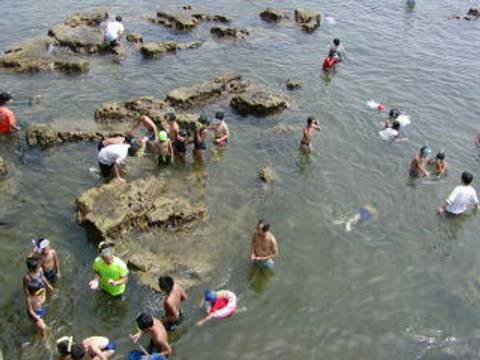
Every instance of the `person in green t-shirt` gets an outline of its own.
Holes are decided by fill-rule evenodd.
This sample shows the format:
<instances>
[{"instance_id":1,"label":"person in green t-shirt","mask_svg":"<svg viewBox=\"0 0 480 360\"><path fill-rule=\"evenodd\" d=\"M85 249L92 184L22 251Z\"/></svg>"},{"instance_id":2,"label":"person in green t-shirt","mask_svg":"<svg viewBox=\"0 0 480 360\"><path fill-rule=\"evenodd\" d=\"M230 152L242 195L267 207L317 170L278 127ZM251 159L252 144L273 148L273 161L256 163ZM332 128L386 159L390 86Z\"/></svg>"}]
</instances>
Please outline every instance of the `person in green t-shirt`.
<instances>
[{"instance_id":1,"label":"person in green t-shirt","mask_svg":"<svg viewBox=\"0 0 480 360\"><path fill-rule=\"evenodd\" d=\"M128 280L128 269L125 263L120 259L114 256L113 255L113 244L103 242L99 244L100 255L94 261L92 268L96 274L95 278L89 283L90 288L95 290L100 286L101 289L110 295L117 297L122 295L125 291Z\"/></svg>"}]
</instances>

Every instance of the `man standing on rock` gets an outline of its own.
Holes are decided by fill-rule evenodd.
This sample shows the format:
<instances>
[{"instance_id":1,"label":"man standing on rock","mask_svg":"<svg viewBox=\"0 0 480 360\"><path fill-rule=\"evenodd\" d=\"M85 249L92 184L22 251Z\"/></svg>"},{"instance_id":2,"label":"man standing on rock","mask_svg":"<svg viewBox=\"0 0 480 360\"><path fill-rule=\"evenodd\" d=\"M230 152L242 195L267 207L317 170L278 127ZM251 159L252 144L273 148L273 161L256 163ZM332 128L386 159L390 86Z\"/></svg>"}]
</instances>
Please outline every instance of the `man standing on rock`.
<instances>
[{"instance_id":1,"label":"man standing on rock","mask_svg":"<svg viewBox=\"0 0 480 360\"><path fill-rule=\"evenodd\" d=\"M252 238L251 245L251 253L250 258L253 264L258 267L264 269L273 269L274 265L273 258L278 256L278 247L276 239L274 235L270 231L270 225L262 220L259 220Z\"/></svg>"},{"instance_id":2,"label":"man standing on rock","mask_svg":"<svg viewBox=\"0 0 480 360\"><path fill-rule=\"evenodd\" d=\"M12 111L7 108L6 105L8 103L12 100L12 96L6 92L0 92L0 134L4 134L11 133L19 129L16 122L16 119Z\"/></svg>"},{"instance_id":3,"label":"man standing on rock","mask_svg":"<svg viewBox=\"0 0 480 360\"><path fill-rule=\"evenodd\" d=\"M93 269L96 274L95 278L88 284L92 290L96 290L100 286L101 289L108 294L114 297L122 297L126 289L126 284L128 281L128 269L125 263L120 259L114 256L113 255L113 243L101 242L98 248L101 254L95 260L93 264Z\"/></svg>"},{"instance_id":4,"label":"man standing on rock","mask_svg":"<svg viewBox=\"0 0 480 360\"><path fill-rule=\"evenodd\" d=\"M123 164L127 156L135 156L142 146L139 141L132 137L123 138L121 137L116 137L114 138L108 138L98 145L99 151L97 156L101 173L103 177L108 178L115 177L121 179L120 168Z\"/></svg>"}]
</instances>

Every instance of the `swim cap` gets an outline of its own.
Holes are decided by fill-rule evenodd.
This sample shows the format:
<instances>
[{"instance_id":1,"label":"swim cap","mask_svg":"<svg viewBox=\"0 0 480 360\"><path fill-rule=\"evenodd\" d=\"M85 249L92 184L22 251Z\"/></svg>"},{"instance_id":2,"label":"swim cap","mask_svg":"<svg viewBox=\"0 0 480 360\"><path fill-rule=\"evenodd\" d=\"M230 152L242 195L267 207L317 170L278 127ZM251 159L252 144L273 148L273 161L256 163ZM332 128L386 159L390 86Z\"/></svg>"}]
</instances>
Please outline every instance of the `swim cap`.
<instances>
[{"instance_id":1,"label":"swim cap","mask_svg":"<svg viewBox=\"0 0 480 360\"><path fill-rule=\"evenodd\" d=\"M427 145L424 145L420 150L420 152L421 154L426 156L430 156L432 152L431 148Z\"/></svg>"},{"instance_id":2,"label":"swim cap","mask_svg":"<svg viewBox=\"0 0 480 360\"><path fill-rule=\"evenodd\" d=\"M111 247L107 247L102 250L101 251L100 255L103 257L109 257L113 256L113 248Z\"/></svg>"},{"instance_id":3,"label":"swim cap","mask_svg":"<svg viewBox=\"0 0 480 360\"><path fill-rule=\"evenodd\" d=\"M208 289L210 290L206 290L204 294L204 300L209 302L214 303L216 301L217 297L215 291Z\"/></svg>"},{"instance_id":4,"label":"swim cap","mask_svg":"<svg viewBox=\"0 0 480 360\"><path fill-rule=\"evenodd\" d=\"M389 113L389 117L396 119L400 114L400 111L398 109L394 108L392 108Z\"/></svg>"},{"instance_id":5,"label":"swim cap","mask_svg":"<svg viewBox=\"0 0 480 360\"><path fill-rule=\"evenodd\" d=\"M43 250L49 246L49 240L45 238L39 238L41 239L36 239L32 240L32 244L34 245L34 251L38 253L41 253L42 251Z\"/></svg>"},{"instance_id":6,"label":"swim cap","mask_svg":"<svg viewBox=\"0 0 480 360\"><path fill-rule=\"evenodd\" d=\"M12 98L11 94L7 92L0 92L0 103L5 103L11 100Z\"/></svg>"},{"instance_id":7,"label":"swim cap","mask_svg":"<svg viewBox=\"0 0 480 360\"><path fill-rule=\"evenodd\" d=\"M437 152L436 159L440 160L444 160L445 158L445 153L443 152L439 152L438 154Z\"/></svg>"},{"instance_id":8,"label":"swim cap","mask_svg":"<svg viewBox=\"0 0 480 360\"><path fill-rule=\"evenodd\" d=\"M331 56L335 56L336 52L335 50L331 49L329 52L328 56L333 57Z\"/></svg>"},{"instance_id":9,"label":"swim cap","mask_svg":"<svg viewBox=\"0 0 480 360\"><path fill-rule=\"evenodd\" d=\"M160 142L164 142L167 141L168 137L167 133L165 132L167 131L160 131L158 135L158 137Z\"/></svg>"}]
</instances>

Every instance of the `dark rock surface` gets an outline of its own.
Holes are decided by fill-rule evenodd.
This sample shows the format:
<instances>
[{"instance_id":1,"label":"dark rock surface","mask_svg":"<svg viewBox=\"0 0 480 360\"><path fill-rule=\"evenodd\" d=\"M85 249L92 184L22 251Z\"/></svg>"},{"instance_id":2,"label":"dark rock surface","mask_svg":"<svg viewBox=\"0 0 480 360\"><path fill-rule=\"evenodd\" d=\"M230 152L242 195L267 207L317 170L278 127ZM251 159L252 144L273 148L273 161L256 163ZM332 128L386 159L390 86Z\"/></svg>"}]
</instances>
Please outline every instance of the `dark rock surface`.
<instances>
[{"instance_id":1,"label":"dark rock surface","mask_svg":"<svg viewBox=\"0 0 480 360\"><path fill-rule=\"evenodd\" d=\"M314 32L320 25L321 19L321 14L318 12L309 10L299 9L295 9L295 22L300 25L305 32L310 33Z\"/></svg>"},{"instance_id":2,"label":"dark rock surface","mask_svg":"<svg viewBox=\"0 0 480 360\"><path fill-rule=\"evenodd\" d=\"M271 8L269 7L263 11L259 14L262 19L269 22L278 22L282 20L282 19L286 19L289 18L288 11L276 8Z\"/></svg>"},{"instance_id":3,"label":"dark rock surface","mask_svg":"<svg viewBox=\"0 0 480 360\"><path fill-rule=\"evenodd\" d=\"M249 31L245 29L239 29L230 27L222 26L215 26L211 28L210 32L215 35L219 37L233 38L238 39L244 39L249 36Z\"/></svg>"},{"instance_id":4,"label":"dark rock surface","mask_svg":"<svg viewBox=\"0 0 480 360\"><path fill-rule=\"evenodd\" d=\"M194 41L186 43L177 43L174 41L161 41L163 42L151 43L146 43L141 46L140 50L143 56L147 58L151 58L165 54L171 52L175 52L178 50L198 48L203 44L201 41Z\"/></svg>"},{"instance_id":5,"label":"dark rock surface","mask_svg":"<svg viewBox=\"0 0 480 360\"><path fill-rule=\"evenodd\" d=\"M252 89L240 94L236 95L232 97L230 104L235 111L242 115L249 115L264 116L276 113L288 107L289 105L286 97L282 95L263 90Z\"/></svg>"}]
</instances>

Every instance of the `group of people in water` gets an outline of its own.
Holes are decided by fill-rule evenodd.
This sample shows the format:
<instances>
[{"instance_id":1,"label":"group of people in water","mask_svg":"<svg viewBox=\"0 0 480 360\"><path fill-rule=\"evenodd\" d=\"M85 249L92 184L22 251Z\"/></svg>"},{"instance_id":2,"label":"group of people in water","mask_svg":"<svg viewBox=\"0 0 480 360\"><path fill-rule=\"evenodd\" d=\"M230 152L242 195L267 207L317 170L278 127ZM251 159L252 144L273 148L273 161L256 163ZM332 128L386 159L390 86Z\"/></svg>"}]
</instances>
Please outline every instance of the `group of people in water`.
<instances>
[{"instance_id":1,"label":"group of people in water","mask_svg":"<svg viewBox=\"0 0 480 360\"><path fill-rule=\"evenodd\" d=\"M163 275L158 278L158 287L165 295L163 303L164 314L159 320L148 312L142 312L136 317L137 332L129 337L136 345L142 336L150 337L149 347L145 348L139 344L140 351L131 351L128 356L128 360L153 359L161 360L173 353L168 338L168 333L176 331L184 319L182 303L190 299L184 289L169 275ZM47 336L46 314L45 305L48 295L61 277L59 256L46 237L32 240L33 249L26 259L27 272L23 280L23 287L26 297L27 312L38 333L43 337ZM127 289L129 269L123 260L114 255L115 243L103 241L98 245L98 255L91 266L95 276L89 283L90 290L100 290L111 297L122 300ZM113 356L117 348L114 341L104 336L92 336L75 343L73 336L63 336L56 342L60 360L72 360L87 359L104 360ZM255 228L250 245L250 259L252 266L261 271L271 271L274 267L274 258L279 255L277 240L270 230L270 225L263 220L259 220ZM234 314L237 306L237 297L233 292L225 290L216 291L209 289L205 291L202 305L206 313L196 322L199 326L211 319L224 319Z\"/></svg>"}]
</instances>

